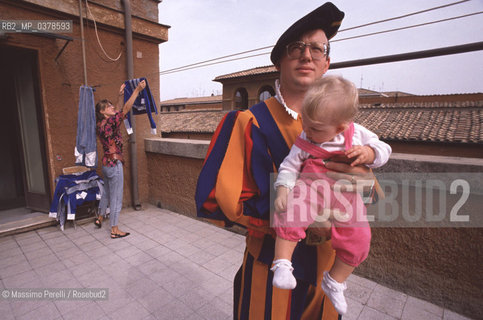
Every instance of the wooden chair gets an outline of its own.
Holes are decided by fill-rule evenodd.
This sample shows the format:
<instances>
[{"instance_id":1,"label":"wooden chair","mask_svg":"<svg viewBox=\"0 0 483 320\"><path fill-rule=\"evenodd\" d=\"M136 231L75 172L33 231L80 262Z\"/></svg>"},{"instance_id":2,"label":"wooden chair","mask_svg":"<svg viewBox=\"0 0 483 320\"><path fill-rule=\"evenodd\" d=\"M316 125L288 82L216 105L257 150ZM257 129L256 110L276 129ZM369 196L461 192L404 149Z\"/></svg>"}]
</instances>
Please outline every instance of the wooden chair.
<instances>
[{"instance_id":1,"label":"wooden chair","mask_svg":"<svg viewBox=\"0 0 483 320\"><path fill-rule=\"evenodd\" d=\"M62 171L64 175L69 174L83 173L87 171L91 170L91 169L84 166L73 166L71 167L67 167L62 169Z\"/></svg>"},{"instance_id":2,"label":"wooden chair","mask_svg":"<svg viewBox=\"0 0 483 320\"><path fill-rule=\"evenodd\" d=\"M77 219L81 219L93 217L97 217L98 213L98 201L91 201L81 205L77 208L76 220L72 220L71 219L75 230L76 228L76 222ZM94 170L84 166L72 166L70 167L66 167L61 170L64 175L75 174L81 174L87 171ZM61 226L61 230L64 231L64 226Z\"/></svg>"}]
</instances>

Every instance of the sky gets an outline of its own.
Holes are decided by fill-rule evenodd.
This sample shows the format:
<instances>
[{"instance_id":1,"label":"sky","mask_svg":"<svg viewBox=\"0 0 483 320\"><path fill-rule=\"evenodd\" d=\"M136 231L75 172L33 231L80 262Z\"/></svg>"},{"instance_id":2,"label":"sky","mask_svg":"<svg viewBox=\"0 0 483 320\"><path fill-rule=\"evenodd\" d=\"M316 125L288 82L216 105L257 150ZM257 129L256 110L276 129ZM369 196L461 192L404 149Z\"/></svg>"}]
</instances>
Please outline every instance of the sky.
<instances>
[{"instance_id":1,"label":"sky","mask_svg":"<svg viewBox=\"0 0 483 320\"><path fill-rule=\"evenodd\" d=\"M160 72L241 52L274 45L281 34L297 20L325 2L310 0L297 1L289 0L163 0L159 5L159 23L169 26L168 41L160 45ZM403 1L387 0L332 0L334 4L346 14L337 35L331 41L331 63L452 46L483 41L483 14L458 19L425 26L348 40L341 40L349 37L403 27L483 11L483 0L474 0L405 18L347 31L343 29L457 2L459 0L407 0ZM328 73L341 75L352 81L359 87L377 91L399 91L423 95L483 92L483 50L475 52L414 60L332 70ZM161 101L175 98L204 96L222 94L222 84L211 80L218 76L252 68L271 65L270 54L271 48L250 53L267 55L227 62L160 76L160 89ZM234 58L250 55L246 54Z\"/></svg>"}]
</instances>

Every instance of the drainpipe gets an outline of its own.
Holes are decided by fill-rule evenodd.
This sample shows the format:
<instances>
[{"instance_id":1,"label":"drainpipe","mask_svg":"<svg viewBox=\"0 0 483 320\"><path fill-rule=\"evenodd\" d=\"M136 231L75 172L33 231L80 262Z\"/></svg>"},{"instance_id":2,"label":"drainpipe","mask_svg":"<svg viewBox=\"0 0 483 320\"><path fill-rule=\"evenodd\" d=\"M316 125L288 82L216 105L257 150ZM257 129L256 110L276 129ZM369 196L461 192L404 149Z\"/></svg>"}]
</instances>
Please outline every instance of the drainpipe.
<instances>
[{"instance_id":1,"label":"drainpipe","mask_svg":"<svg viewBox=\"0 0 483 320\"><path fill-rule=\"evenodd\" d=\"M87 86L87 76L86 63L85 44L84 30L83 23L82 3L82 0L79 0L79 16L80 20L81 40L82 53L83 63L84 83L85 86Z\"/></svg>"},{"instance_id":2,"label":"drainpipe","mask_svg":"<svg viewBox=\"0 0 483 320\"><path fill-rule=\"evenodd\" d=\"M129 149L130 153L131 165L132 194L133 209L137 210L141 210L141 205L139 202L138 175L137 170L137 158L136 141L135 118L130 110L131 125L134 132L129 136ZM133 79L134 75L133 68L133 57L132 36L131 13L131 8L129 0L123 0L124 9L125 13L125 31L126 49L127 53L126 57L127 67L127 75L128 79Z\"/></svg>"}]
</instances>

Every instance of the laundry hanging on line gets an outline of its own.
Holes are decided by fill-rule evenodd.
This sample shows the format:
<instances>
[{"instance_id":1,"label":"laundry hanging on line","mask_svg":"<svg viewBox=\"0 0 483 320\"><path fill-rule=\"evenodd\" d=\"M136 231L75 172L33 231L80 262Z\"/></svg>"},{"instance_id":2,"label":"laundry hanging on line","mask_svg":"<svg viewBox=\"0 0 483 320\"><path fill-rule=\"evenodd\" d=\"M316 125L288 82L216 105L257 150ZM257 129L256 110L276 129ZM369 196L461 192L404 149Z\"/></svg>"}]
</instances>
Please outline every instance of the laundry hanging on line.
<instances>
[{"instance_id":1,"label":"laundry hanging on line","mask_svg":"<svg viewBox=\"0 0 483 320\"><path fill-rule=\"evenodd\" d=\"M76 146L74 151L75 157L75 165L82 165L91 168L97 168L97 152L96 129L96 122L93 89L87 86L81 86L79 90L79 103L77 127Z\"/></svg>"},{"instance_id":2,"label":"laundry hanging on line","mask_svg":"<svg viewBox=\"0 0 483 320\"><path fill-rule=\"evenodd\" d=\"M151 93L148 82L146 78L142 77L142 78L133 79L125 81L124 98L124 104L128 101L135 89L141 81L145 80L147 86L140 92L133 105L132 112L134 115L143 114L147 113L150 123L151 129L151 134L156 134L156 125L152 117L153 111L156 115L158 113L156 106L155 101ZM133 132L131 125L130 113L128 113L127 117L124 121L128 134L132 134Z\"/></svg>"}]
</instances>

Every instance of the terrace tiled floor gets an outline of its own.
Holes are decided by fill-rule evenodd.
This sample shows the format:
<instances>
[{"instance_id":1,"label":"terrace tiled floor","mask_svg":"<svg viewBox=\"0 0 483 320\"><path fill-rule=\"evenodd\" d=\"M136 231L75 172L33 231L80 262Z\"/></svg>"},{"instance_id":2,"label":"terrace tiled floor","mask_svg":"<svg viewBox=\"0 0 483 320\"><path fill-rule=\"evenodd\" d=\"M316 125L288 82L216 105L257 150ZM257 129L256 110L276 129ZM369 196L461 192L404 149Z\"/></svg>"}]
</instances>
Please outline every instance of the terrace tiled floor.
<instances>
[{"instance_id":1,"label":"terrace tiled floor","mask_svg":"<svg viewBox=\"0 0 483 320\"><path fill-rule=\"evenodd\" d=\"M7 319L174 319L203 319L212 320L232 318L232 282L234 275L241 264L244 247L244 237L197 220L146 204L143 211L124 210L120 216L121 229L131 231L131 235L123 239L110 240L108 222L104 224L102 229L96 229L92 223L77 226L76 230L68 224L63 232L57 227L49 227L0 238L0 291L16 288L109 288L108 300L85 301L43 300L23 301L0 298L0 319ZM467 318L440 307L382 286L358 276L350 276L347 293L350 311L343 320L376 320L380 319L427 320L462 320Z\"/></svg>"}]
</instances>

